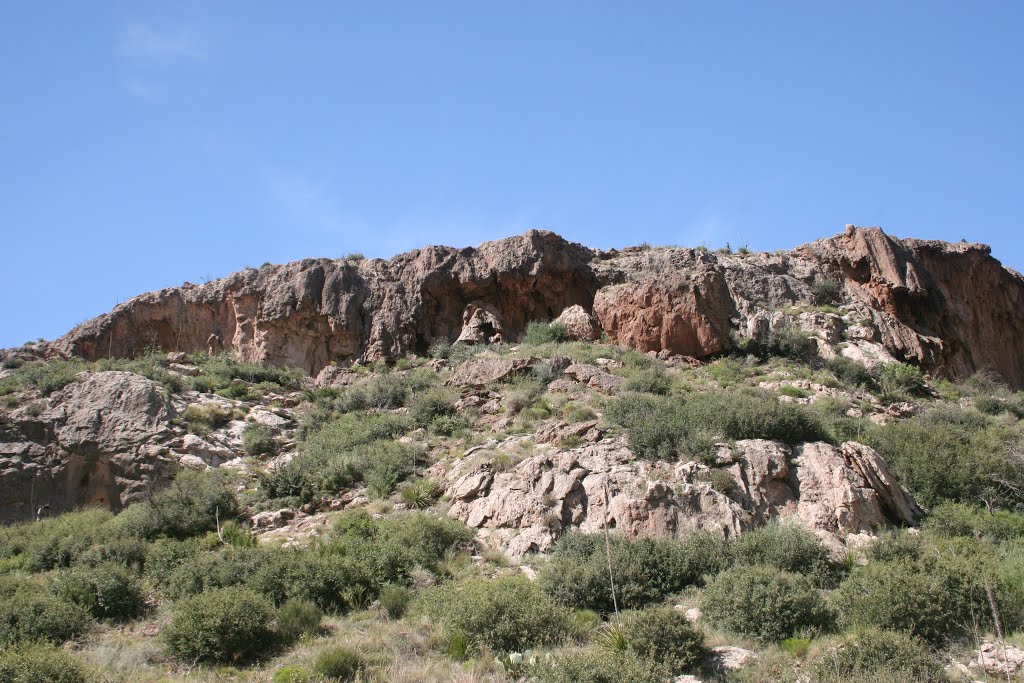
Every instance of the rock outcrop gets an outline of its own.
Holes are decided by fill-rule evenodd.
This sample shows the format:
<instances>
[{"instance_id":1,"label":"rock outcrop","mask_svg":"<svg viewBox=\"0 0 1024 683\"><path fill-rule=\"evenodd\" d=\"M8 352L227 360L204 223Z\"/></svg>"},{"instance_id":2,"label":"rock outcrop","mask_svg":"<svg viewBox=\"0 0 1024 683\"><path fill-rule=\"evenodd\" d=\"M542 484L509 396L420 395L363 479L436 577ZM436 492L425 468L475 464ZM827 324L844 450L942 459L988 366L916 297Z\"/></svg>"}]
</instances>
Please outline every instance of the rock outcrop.
<instances>
[{"instance_id":1,"label":"rock outcrop","mask_svg":"<svg viewBox=\"0 0 1024 683\"><path fill-rule=\"evenodd\" d=\"M871 364L896 360L915 363L936 375L962 378L982 369L996 372L1015 388L1024 385L1024 278L995 261L986 245L895 239L878 229L849 227L843 234L776 254L723 254L685 248L634 248L595 251L540 230L470 248L427 247L383 261L314 259L244 271L204 285L189 284L140 295L35 350L36 355L78 355L87 359L134 355L154 346L169 351L231 351L248 360L301 367L314 375L331 363L396 357L409 352L424 352L434 341L488 343L516 340L530 321L560 318L578 339L605 333L612 342L640 350L703 358L730 349L734 339L785 325L813 329L821 356L842 353ZM838 314L801 310L821 302L820 283L830 283Z\"/></svg>"},{"instance_id":2,"label":"rock outcrop","mask_svg":"<svg viewBox=\"0 0 1024 683\"><path fill-rule=\"evenodd\" d=\"M47 506L50 514L84 505L99 505L115 509L146 495L159 480L170 474L176 466L162 447L172 434L170 421L174 416L173 407L158 385L138 375L122 372L82 373L79 381L73 382L51 396L46 404L34 403L14 412L11 420L0 425L0 521L31 518L39 507Z\"/></svg>"},{"instance_id":3,"label":"rock outcrop","mask_svg":"<svg viewBox=\"0 0 1024 683\"><path fill-rule=\"evenodd\" d=\"M718 461L729 466L717 480L708 466L698 463L650 462L636 459L619 436L565 450L544 447L506 471L498 471L487 453L517 449L517 436L489 450L475 449L448 473L447 495L453 500L449 515L480 531L487 541L515 557L548 550L563 530L574 528L587 532L601 531L605 525L629 537L679 538L698 529L731 537L775 519L797 522L818 533L831 547L841 547L840 540L852 534L870 534L885 527L912 525L923 513L891 475L884 460L871 448L852 442L836 447L823 443L806 443L790 447L773 441L745 440L719 450Z\"/></svg>"}]
</instances>

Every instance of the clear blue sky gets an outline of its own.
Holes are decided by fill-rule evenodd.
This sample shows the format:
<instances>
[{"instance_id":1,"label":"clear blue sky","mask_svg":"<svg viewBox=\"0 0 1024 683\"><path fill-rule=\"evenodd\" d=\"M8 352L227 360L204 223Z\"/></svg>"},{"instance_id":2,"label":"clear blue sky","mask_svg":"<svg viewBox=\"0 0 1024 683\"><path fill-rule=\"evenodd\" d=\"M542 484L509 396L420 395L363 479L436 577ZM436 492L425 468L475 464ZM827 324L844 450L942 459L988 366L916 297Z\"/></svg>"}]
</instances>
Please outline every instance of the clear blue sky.
<instances>
[{"instance_id":1,"label":"clear blue sky","mask_svg":"<svg viewBox=\"0 0 1024 683\"><path fill-rule=\"evenodd\" d=\"M895 235L988 242L1003 263L1024 270L1024 2L773 2L425 1L395 2L62 2L5 0L0 12L0 347L52 337L142 291L222 276L248 265L357 252L384 257L432 242L462 246L542 227L595 247L641 243L786 248L840 231L846 223L882 226Z\"/></svg>"}]
</instances>

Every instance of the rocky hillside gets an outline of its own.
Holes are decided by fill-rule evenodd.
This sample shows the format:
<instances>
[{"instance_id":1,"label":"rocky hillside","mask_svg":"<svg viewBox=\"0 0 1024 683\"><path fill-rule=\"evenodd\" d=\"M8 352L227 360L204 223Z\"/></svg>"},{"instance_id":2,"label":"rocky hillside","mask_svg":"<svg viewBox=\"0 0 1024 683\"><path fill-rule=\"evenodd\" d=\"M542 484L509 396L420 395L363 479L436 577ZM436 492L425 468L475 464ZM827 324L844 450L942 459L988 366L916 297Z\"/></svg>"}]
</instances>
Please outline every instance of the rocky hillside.
<instances>
[{"instance_id":1,"label":"rocky hillside","mask_svg":"<svg viewBox=\"0 0 1024 683\"><path fill-rule=\"evenodd\" d=\"M466 249L428 247L390 259L314 259L244 271L204 285L189 285L139 295L40 349L41 353L94 359L135 356L151 348L189 353L231 351L247 361L301 368L314 375L328 364L398 358L410 353L423 353L436 341L515 341L530 321L554 319L569 307L580 306L596 323L594 334L626 348L704 358L734 349L738 340L753 338L789 324L824 332L827 344L844 344L836 352L869 364L889 358L918 365L936 376L963 379L980 370L994 371L1014 387L1024 386L1024 279L999 264L984 245L892 238L879 229L849 227L843 234L776 254L719 252L673 247L595 251L540 230Z\"/></svg>"},{"instance_id":2,"label":"rocky hillside","mask_svg":"<svg viewBox=\"0 0 1024 683\"><path fill-rule=\"evenodd\" d=\"M662 682L1014 680L1024 667L1013 633L1024 627L1024 395L1021 391L1021 278L990 257L986 247L891 239L877 229L854 230L781 254L728 254L678 248L636 248L598 253L541 231L460 251L434 247L384 261L308 261L247 271L218 282L142 295L56 340L5 351L0 358L0 630L0 682L8 670L34 670L37 679L136 681L180 680L329 681L407 681Z\"/></svg>"}]
</instances>

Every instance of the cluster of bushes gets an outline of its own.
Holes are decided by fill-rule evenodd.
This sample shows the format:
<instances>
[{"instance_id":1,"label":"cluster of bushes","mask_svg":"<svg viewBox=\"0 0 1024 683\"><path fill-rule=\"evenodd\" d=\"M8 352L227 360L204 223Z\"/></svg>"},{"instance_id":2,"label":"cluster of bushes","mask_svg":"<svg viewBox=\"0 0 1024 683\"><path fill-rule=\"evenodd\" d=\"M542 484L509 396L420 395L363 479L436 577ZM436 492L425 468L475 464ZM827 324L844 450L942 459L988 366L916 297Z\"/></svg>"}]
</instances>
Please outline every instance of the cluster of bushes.
<instances>
[{"instance_id":1,"label":"cluster of bushes","mask_svg":"<svg viewBox=\"0 0 1024 683\"><path fill-rule=\"evenodd\" d=\"M914 417L867 429L862 440L885 456L902 485L908 489L923 506L930 507L945 501L987 501L995 507L1024 510L1024 499L1019 494L1024 488L1024 460L1019 456L1024 450L1024 438L1019 428L1012 427L995 418L957 406L939 404Z\"/></svg>"},{"instance_id":2,"label":"cluster of bushes","mask_svg":"<svg viewBox=\"0 0 1024 683\"><path fill-rule=\"evenodd\" d=\"M776 397L766 392L729 391L725 392L703 392L669 397L629 394L609 403L605 414L608 419L628 431L630 448L641 458L668 458L679 455L706 458L714 441L762 438L775 439L789 443L808 441L830 441L831 437L818 413L799 405L779 403Z\"/></svg>"},{"instance_id":3,"label":"cluster of bushes","mask_svg":"<svg viewBox=\"0 0 1024 683\"><path fill-rule=\"evenodd\" d=\"M306 435L299 455L264 478L263 484L270 498L293 498L305 502L325 494L335 493L360 483L366 483L371 494L381 498L389 495L397 485L409 477L416 471L419 453L415 448L395 441L396 437L407 431L413 425L409 416L386 413L359 415L348 413L324 424L319 430Z\"/></svg>"},{"instance_id":4,"label":"cluster of bushes","mask_svg":"<svg viewBox=\"0 0 1024 683\"><path fill-rule=\"evenodd\" d=\"M22 364L9 376L0 381L0 396L22 390L33 389L47 396L74 381L77 374L84 371L123 371L139 374L162 385L172 393L188 389L216 394L235 399L251 399L273 391L296 390L303 375L302 370L291 368L277 368L237 360L225 353L211 358L201 352L190 355L190 362L200 367L200 374L187 377L169 371L167 355L153 350L135 358L112 358L88 362L75 358L64 360L35 361Z\"/></svg>"}]
</instances>

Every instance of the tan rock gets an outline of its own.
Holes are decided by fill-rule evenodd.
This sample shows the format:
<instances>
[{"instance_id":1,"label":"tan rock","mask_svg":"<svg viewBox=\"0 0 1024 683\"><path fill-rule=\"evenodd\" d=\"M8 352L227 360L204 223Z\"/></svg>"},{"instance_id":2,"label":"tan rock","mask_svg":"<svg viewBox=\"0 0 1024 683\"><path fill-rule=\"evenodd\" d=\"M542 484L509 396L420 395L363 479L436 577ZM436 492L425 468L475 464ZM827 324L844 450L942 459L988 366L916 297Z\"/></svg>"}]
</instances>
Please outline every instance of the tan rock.
<instances>
[{"instance_id":1,"label":"tan rock","mask_svg":"<svg viewBox=\"0 0 1024 683\"><path fill-rule=\"evenodd\" d=\"M574 305L565 309L553 322L564 325L567 339L578 341L595 341L601 338L601 329L595 318L580 305Z\"/></svg>"},{"instance_id":2,"label":"tan rock","mask_svg":"<svg viewBox=\"0 0 1024 683\"><path fill-rule=\"evenodd\" d=\"M489 352L478 355L457 367L447 384L457 386L483 388L489 384L505 381L515 375L523 373L535 363L535 359L527 358L503 358Z\"/></svg>"}]
</instances>

